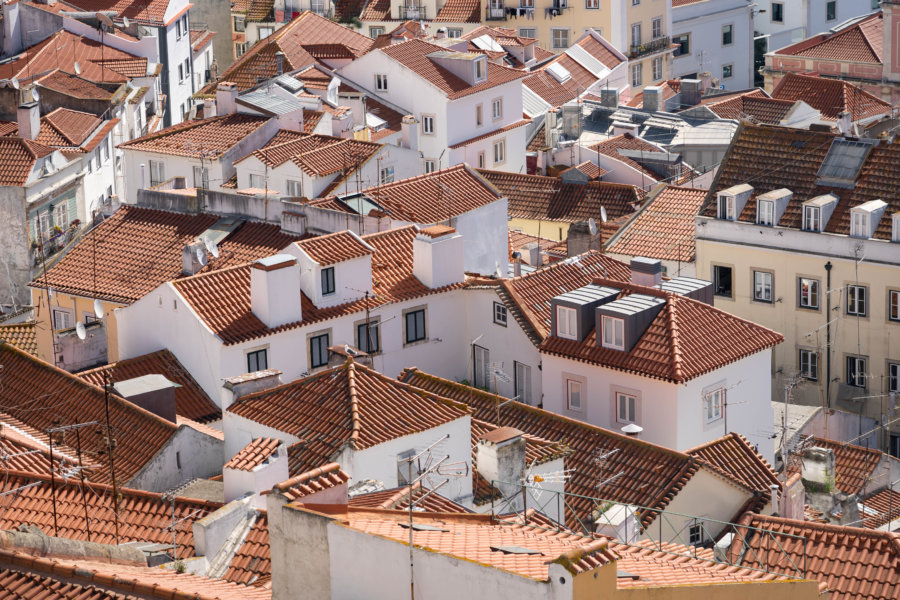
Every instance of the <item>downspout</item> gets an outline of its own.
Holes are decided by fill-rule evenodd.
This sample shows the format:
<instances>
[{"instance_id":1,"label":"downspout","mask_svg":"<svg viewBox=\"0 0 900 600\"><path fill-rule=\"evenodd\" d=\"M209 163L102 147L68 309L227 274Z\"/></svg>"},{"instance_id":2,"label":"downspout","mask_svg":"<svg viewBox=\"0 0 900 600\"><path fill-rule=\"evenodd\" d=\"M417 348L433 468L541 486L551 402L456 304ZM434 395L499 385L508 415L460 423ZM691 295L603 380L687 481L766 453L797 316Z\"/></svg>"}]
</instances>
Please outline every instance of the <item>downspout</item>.
<instances>
[{"instance_id":1,"label":"downspout","mask_svg":"<svg viewBox=\"0 0 900 600\"><path fill-rule=\"evenodd\" d=\"M826 281L826 387L825 391L826 395L826 408L830 409L832 405L831 402L831 316L831 277L832 264L830 261L825 264L825 269L827 274Z\"/></svg>"}]
</instances>

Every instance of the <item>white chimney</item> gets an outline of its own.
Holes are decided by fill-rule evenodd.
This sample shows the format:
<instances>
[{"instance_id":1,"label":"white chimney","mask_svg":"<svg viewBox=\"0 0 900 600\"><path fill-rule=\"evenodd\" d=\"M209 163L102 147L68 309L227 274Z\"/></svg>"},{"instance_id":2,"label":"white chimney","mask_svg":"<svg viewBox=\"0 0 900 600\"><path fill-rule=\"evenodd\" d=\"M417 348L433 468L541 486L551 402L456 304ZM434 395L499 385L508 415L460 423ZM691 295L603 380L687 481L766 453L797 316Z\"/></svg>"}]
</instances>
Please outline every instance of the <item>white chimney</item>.
<instances>
[{"instance_id":1,"label":"white chimney","mask_svg":"<svg viewBox=\"0 0 900 600\"><path fill-rule=\"evenodd\" d=\"M257 260L251 267L251 312L269 328L273 328L302 320L300 285L300 269L295 257L283 253Z\"/></svg>"},{"instance_id":2,"label":"white chimney","mask_svg":"<svg viewBox=\"0 0 900 600\"><path fill-rule=\"evenodd\" d=\"M282 371L274 369L267 369L224 379L225 380L220 394L222 411L226 410L232 404L244 396L282 385L281 375Z\"/></svg>"},{"instance_id":3,"label":"white chimney","mask_svg":"<svg viewBox=\"0 0 900 600\"><path fill-rule=\"evenodd\" d=\"M217 115L222 116L233 114L237 111L236 103L238 92L236 84L231 82L222 82L218 84L216 95L216 111Z\"/></svg>"},{"instance_id":4,"label":"white chimney","mask_svg":"<svg viewBox=\"0 0 900 600\"><path fill-rule=\"evenodd\" d=\"M418 122L413 115L407 115L402 118L401 125L401 132L402 146L409 149L416 151L418 150Z\"/></svg>"},{"instance_id":5,"label":"white chimney","mask_svg":"<svg viewBox=\"0 0 900 600\"><path fill-rule=\"evenodd\" d=\"M852 135L852 119L850 111L843 111L837 115L837 129L842 136L847 136Z\"/></svg>"},{"instance_id":6,"label":"white chimney","mask_svg":"<svg viewBox=\"0 0 900 600\"><path fill-rule=\"evenodd\" d=\"M636 138L639 133L639 126L637 123L617 121L613 121L613 135L616 136L624 134L629 134Z\"/></svg>"},{"instance_id":7,"label":"white chimney","mask_svg":"<svg viewBox=\"0 0 900 600\"><path fill-rule=\"evenodd\" d=\"M501 427L481 436L476 447L476 454L477 470L487 481L492 483L507 498L514 496L521 491L521 481L526 465L526 442L523 436L523 432L512 427Z\"/></svg>"},{"instance_id":8,"label":"white chimney","mask_svg":"<svg viewBox=\"0 0 900 600\"><path fill-rule=\"evenodd\" d=\"M779 486L775 484L770 484L770 488L772 508L772 512L774 516L781 516L780 502L779 493Z\"/></svg>"},{"instance_id":9,"label":"white chimney","mask_svg":"<svg viewBox=\"0 0 900 600\"><path fill-rule=\"evenodd\" d=\"M203 114L203 118L208 118L216 116L216 101L210 98L204 99Z\"/></svg>"},{"instance_id":10,"label":"white chimney","mask_svg":"<svg viewBox=\"0 0 900 600\"><path fill-rule=\"evenodd\" d=\"M463 238L454 228L442 225L436 225L421 230L413 240L413 274L425 285L431 289L435 289L465 281L464 255Z\"/></svg>"},{"instance_id":11,"label":"white chimney","mask_svg":"<svg viewBox=\"0 0 900 600\"><path fill-rule=\"evenodd\" d=\"M664 109L662 98L663 94L663 88L660 86L646 86L643 91L643 109L647 111L656 112Z\"/></svg>"},{"instance_id":12,"label":"white chimney","mask_svg":"<svg viewBox=\"0 0 900 600\"><path fill-rule=\"evenodd\" d=\"M226 503L249 494L253 494L253 503L256 509L266 509L266 502L263 493L271 490L273 486L290 478L288 454L285 442L272 438L263 438L252 441L223 466L223 476L224 498Z\"/></svg>"},{"instance_id":13,"label":"white chimney","mask_svg":"<svg viewBox=\"0 0 900 600\"><path fill-rule=\"evenodd\" d=\"M199 241L184 245L182 252L182 262L183 266L182 273L189 276L198 273L207 263L207 251L204 243Z\"/></svg>"},{"instance_id":14,"label":"white chimney","mask_svg":"<svg viewBox=\"0 0 900 600\"><path fill-rule=\"evenodd\" d=\"M38 102L23 103L18 107L17 114L18 130L20 138L35 140L40 131L40 111Z\"/></svg>"}]
</instances>

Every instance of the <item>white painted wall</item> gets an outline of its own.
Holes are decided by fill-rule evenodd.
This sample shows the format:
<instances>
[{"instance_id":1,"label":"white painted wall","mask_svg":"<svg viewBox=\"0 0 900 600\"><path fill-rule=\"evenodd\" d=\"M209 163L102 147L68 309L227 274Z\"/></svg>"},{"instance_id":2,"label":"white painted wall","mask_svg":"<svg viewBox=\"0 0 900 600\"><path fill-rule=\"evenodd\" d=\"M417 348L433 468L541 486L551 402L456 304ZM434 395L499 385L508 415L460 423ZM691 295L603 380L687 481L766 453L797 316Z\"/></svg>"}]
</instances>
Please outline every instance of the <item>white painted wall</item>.
<instances>
[{"instance_id":1,"label":"white painted wall","mask_svg":"<svg viewBox=\"0 0 900 600\"><path fill-rule=\"evenodd\" d=\"M870 0L837 0L836 6L837 18L826 22L826 4L828 0L804 0L800 2L788 0L760 0L758 8L767 12L754 14L754 28L758 33L770 35L768 50L775 50L820 33L826 32L848 19L873 12L878 7L873 8ZM783 23L773 22L772 2L784 2Z\"/></svg>"}]
</instances>

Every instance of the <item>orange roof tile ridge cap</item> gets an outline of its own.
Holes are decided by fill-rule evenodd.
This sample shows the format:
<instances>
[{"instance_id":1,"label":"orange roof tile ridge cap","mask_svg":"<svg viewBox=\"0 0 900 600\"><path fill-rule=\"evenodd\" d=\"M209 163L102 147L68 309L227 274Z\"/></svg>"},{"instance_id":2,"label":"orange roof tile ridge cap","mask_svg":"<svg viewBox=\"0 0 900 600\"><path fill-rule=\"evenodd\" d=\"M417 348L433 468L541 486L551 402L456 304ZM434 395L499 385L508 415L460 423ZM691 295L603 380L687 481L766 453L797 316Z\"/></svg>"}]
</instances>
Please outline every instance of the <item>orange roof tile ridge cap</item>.
<instances>
[{"instance_id":1,"label":"orange roof tile ridge cap","mask_svg":"<svg viewBox=\"0 0 900 600\"><path fill-rule=\"evenodd\" d=\"M228 267L211 271L202 272L191 275L170 280L163 283L170 283L175 286L178 287L188 282L202 279L206 277L214 276L242 269L250 269L256 260L247 263L235 265Z\"/></svg>"},{"instance_id":2,"label":"orange roof tile ridge cap","mask_svg":"<svg viewBox=\"0 0 900 600\"><path fill-rule=\"evenodd\" d=\"M680 339L677 320L675 317L676 307L676 303L670 300L666 302L667 319L669 327L672 356L672 375L675 380L681 383L685 382L685 378L680 346Z\"/></svg>"},{"instance_id":3,"label":"orange roof tile ridge cap","mask_svg":"<svg viewBox=\"0 0 900 600\"><path fill-rule=\"evenodd\" d=\"M439 394L428 391L399 380L399 378L392 378L366 366L357 364L357 368L362 368L364 372L371 376L382 379L386 383L393 386L398 386L405 390L418 396L427 398L458 409L470 415L473 411L466 403L442 396Z\"/></svg>"},{"instance_id":4,"label":"orange roof tile ridge cap","mask_svg":"<svg viewBox=\"0 0 900 600\"><path fill-rule=\"evenodd\" d=\"M355 450L358 449L360 435L362 427L360 420L360 406L357 382L356 364L351 357L343 364L347 371L347 377L350 405L351 427L351 434L349 440L350 447Z\"/></svg>"},{"instance_id":5,"label":"orange roof tile ridge cap","mask_svg":"<svg viewBox=\"0 0 900 600\"><path fill-rule=\"evenodd\" d=\"M171 354L166 347L159 350L133 357L116 361L78 372L77 376L81 378L86 375L88 375L114 369L119 366L128 365L143 359L151 357L170 358Z\"/></svg>"},{"instance_id":6,"label":"orange roof tile ridge cap","mask_svg":"<svg viewBox=\"0 0 900 600\"><path fill-rule=\"evenodd\" d=\"M311 470L299 474L282 482L275 484L274 487L283 491L290 488L299 483L302 483L323 475L341 470L340 464L336 462L331 462Z\"/></svg>"},{"instance_id":7,"label":"orange roof tile ridge cap","mask_svg":"<svg viewBox=\"0 0 900 600\"><path fill-rule=\"evenodd\" d=\"M883 530L871 529L864 527L858 527L813 521L795 519L784 517L748 512L745 516L749 515L749 522L759 521L764 522L770 522L778 525L789 526L801 529L806 528L826 533L839 534L887 540L900 559L900 533ZM781 532L775 531L776 534Z\"/></svg>"},{"instance_id":8,"label":"orange roof tile ridge cap","mask_svg":"<svg viewBox=\"0 0 900 600\"><path fill-rule=\"evenodd\" d=\"M360 237L365 241L374 238L381 237L385 237L392 234L396 234L407 230L412 229L417 232L420 230L416 224L411 224L402 227L366 234Z\"/></svg>"},{"instance_id":9,"label":"orange roof tile ridge cap","mask_svg":"<svg viewBox=\"0 0 900 600\"><path fill-rule=\"evenodd\" d=\"M227 410L231 412L233 408L238 408L250 399L259 398L285 389L292 386L301 385L305 385L312 381L333 373L337 367L329 369L325 369L319 372L303 377L269 388L264 389L242 396L236 401L231 404Z\"/></svg>"},{"instance_id":10,"label":"orange roof tile ridge cap","mask_svg":"<svg viewBox=\"0 0 900 600\"><path fill-rule=\"evenodd\" d=\"M410 487L412 487L412 496L414 497L418 489L421 489L422 481L418 481L411 486L408 484L400 488L392 495L383 501L379 506L379 508L386 509L396 509L401 501L410 497Z\"/></svg>"},{"instance_id":11,"label":"orange roof tile ridge cap","mask_svg":"<svg viewBox=\"0 0 900 600\"><path fill-rule=\"evenodd\" d=\"M558 564L574 575L577 575L576 563L593 554L599 552L605 556L609 560L613 561L618 559L618 555L609 548L609 540L605 539L597 539L584 545L573 548L562 553L554 559L550 561L550 564Z\"/></svg>"}]
</instances>

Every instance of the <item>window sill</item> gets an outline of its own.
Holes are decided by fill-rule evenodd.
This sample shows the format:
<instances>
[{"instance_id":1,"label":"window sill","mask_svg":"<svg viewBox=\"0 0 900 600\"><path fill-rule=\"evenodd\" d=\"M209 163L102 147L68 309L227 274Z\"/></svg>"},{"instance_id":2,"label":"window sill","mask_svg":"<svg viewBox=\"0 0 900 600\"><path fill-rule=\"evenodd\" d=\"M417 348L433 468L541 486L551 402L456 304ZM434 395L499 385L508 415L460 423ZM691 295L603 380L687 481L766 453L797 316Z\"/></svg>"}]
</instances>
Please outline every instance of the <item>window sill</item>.
<instances>
[{"instance_id":1,"label":"window sill","mask_svg":"<svg viewBox=\"0 0 900 600\"><path fill-rule=\"evenodd\" d=\"M431 340L429 338L425 338L425 339L407 342L403 343L403 348L411 347L413 346L422 345L427 343Z\"/></svg>"}]
</instances>

